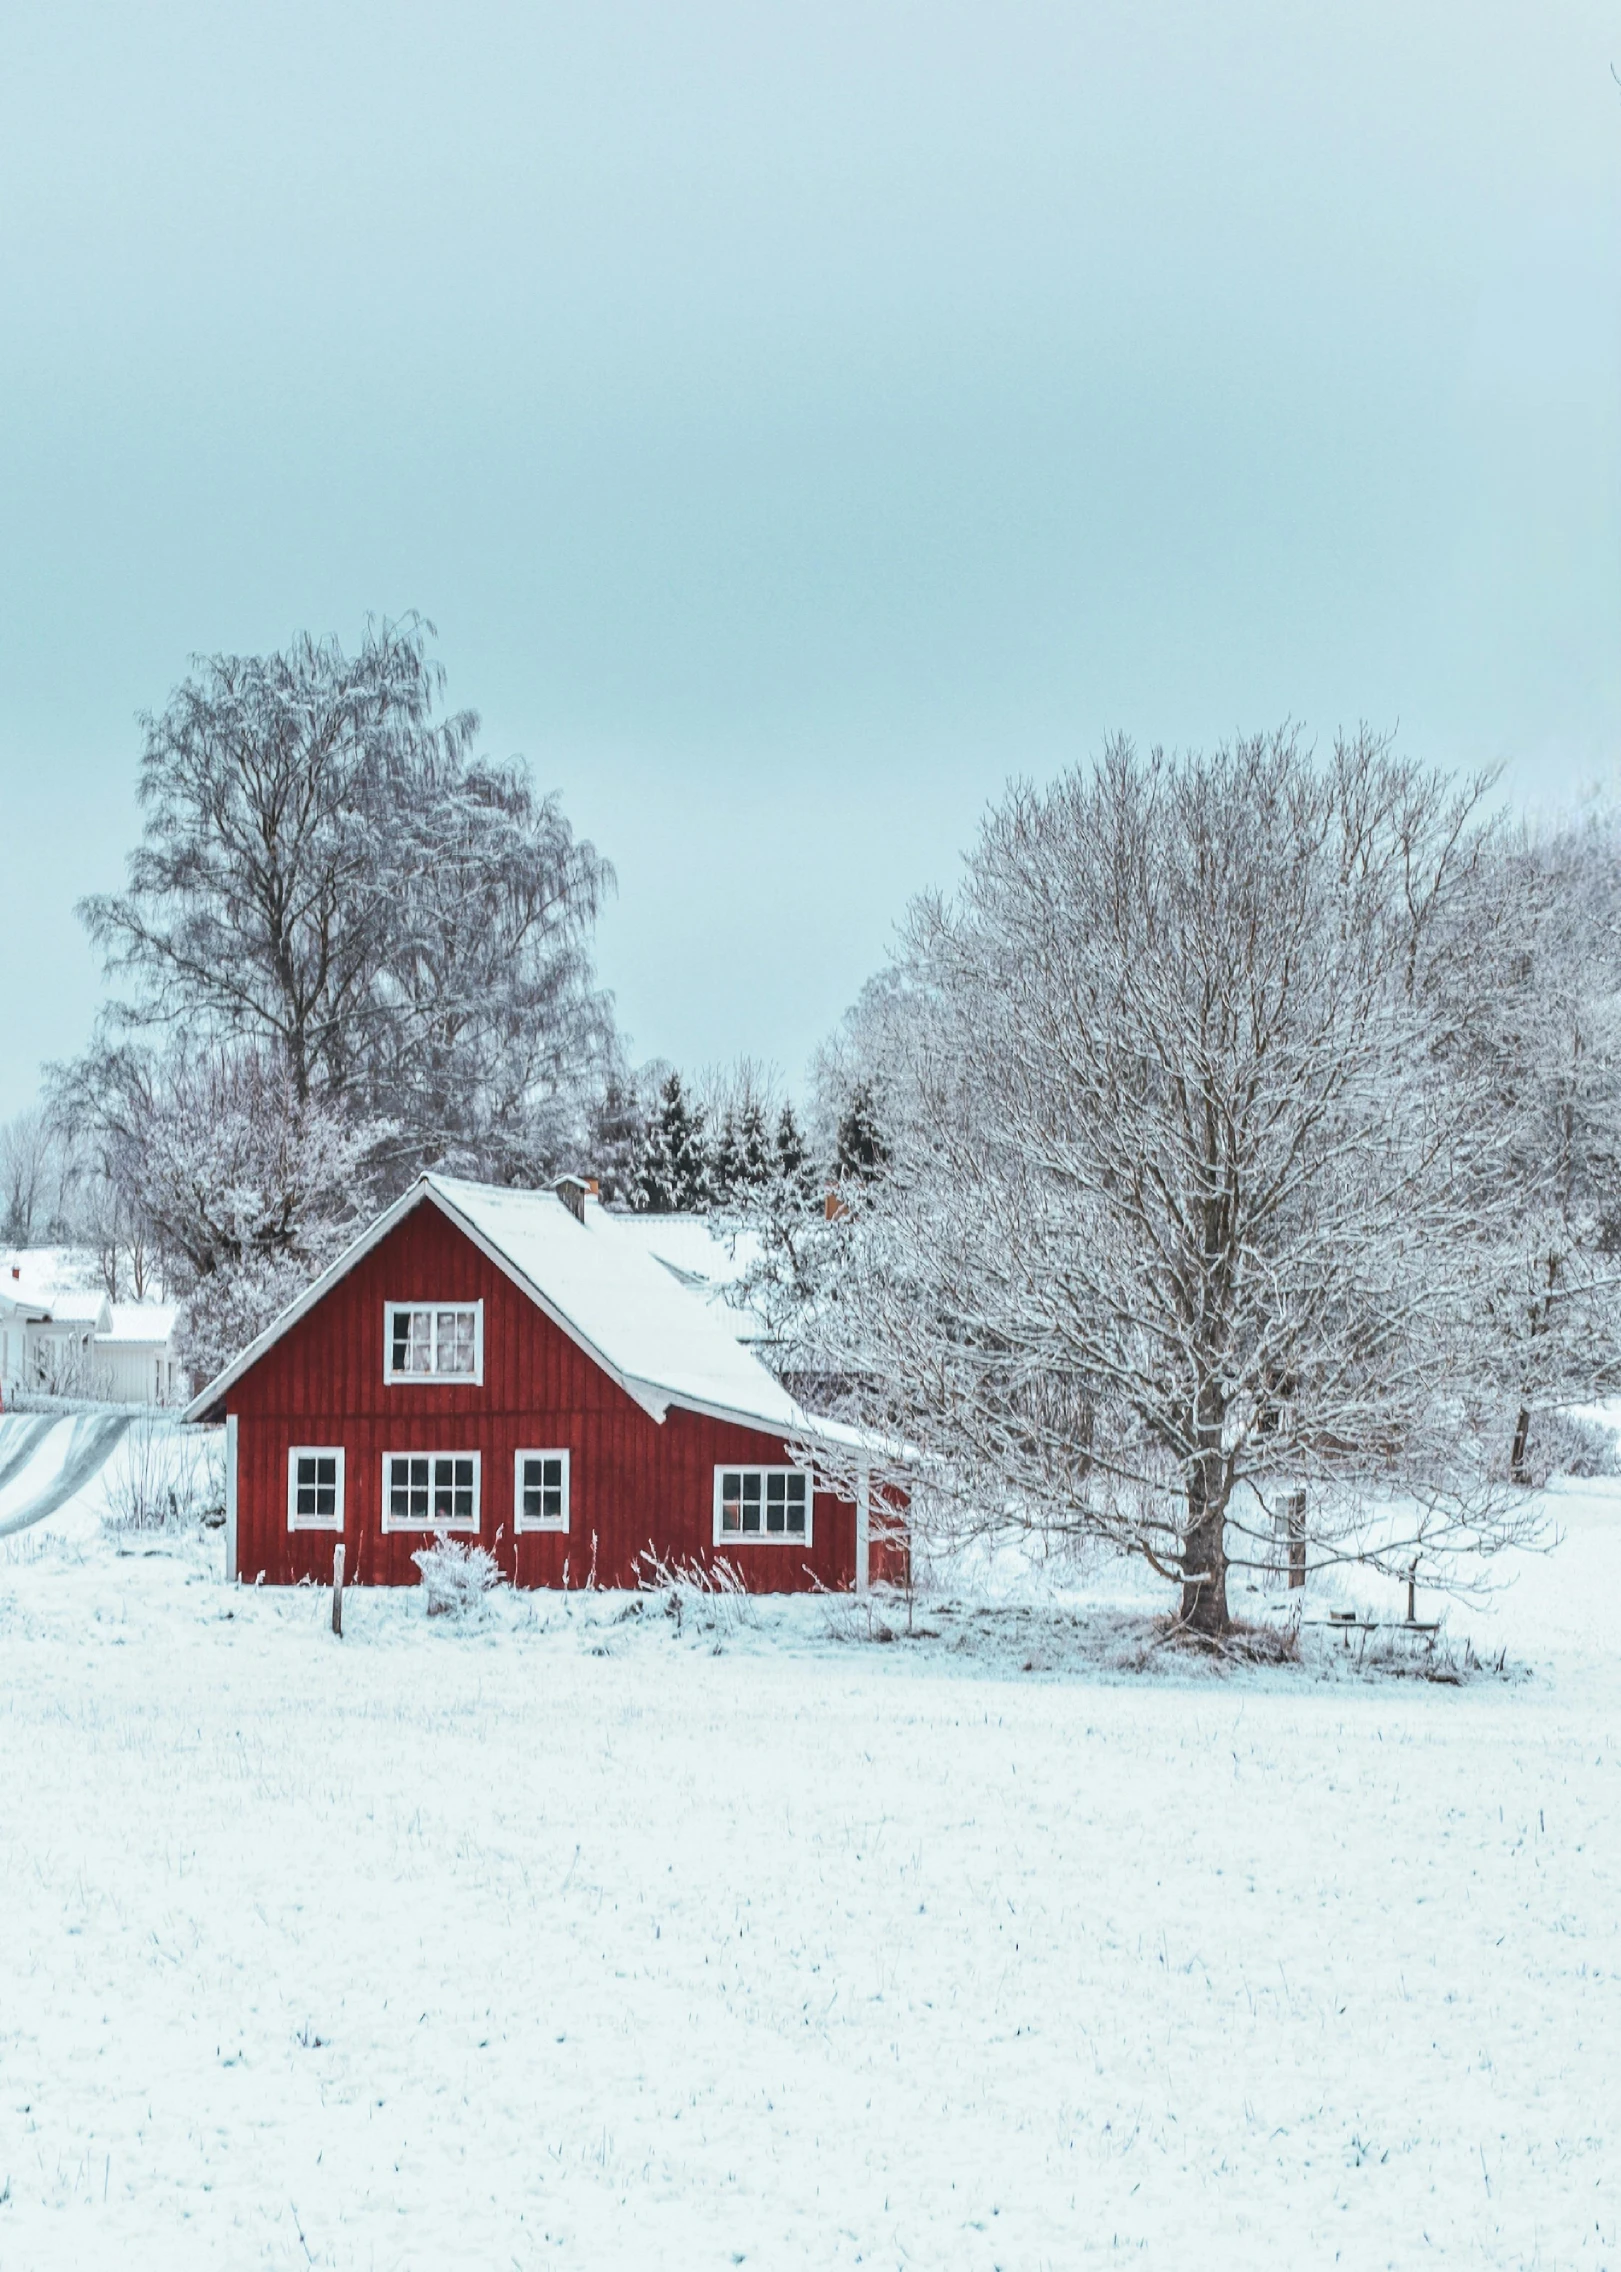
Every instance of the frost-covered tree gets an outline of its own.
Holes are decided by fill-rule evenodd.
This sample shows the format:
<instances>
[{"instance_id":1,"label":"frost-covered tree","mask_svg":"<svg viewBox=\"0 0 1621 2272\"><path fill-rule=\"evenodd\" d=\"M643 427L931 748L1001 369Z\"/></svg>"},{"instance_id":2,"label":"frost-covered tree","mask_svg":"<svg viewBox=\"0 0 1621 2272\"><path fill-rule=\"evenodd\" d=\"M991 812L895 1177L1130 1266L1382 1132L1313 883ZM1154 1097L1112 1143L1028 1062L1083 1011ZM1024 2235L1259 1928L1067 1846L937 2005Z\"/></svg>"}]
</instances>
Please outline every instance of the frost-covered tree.
<instances>
[{"instance_id":1,"label":"frost-covered tree","mask_svg":"<svg viewBox=\"0 0 1621 2272\"><path fill-rule=\"evenodd\" d=\"M779 1114L773 1141L772 1178L783 1187L808 1199L818 1197L818 1184L807 1140L800 1126L791 1101L785 1101Z\"/></svg>"},{"instance_id":2,"label":"frost-covered tree","mask_svg":"<svg viewBox=\"0 0 1621 2272\"><path fill-rule=\"evenodd\" d=\"M1501 847L1494 900L1513 920L1494 917L1467 969L1472 1011L1462 1030L1473 1079L1485 1088L1499 1137L1500 1163L1516 1202L1492 1282L1492 1312L1502 1334L1505 1389L1514 1417L1509 1467L1520 1481L1532 1480L1536 1419L1610 1391L1621 1381L1621 846L1613 817L1593 816L1577 824L1521 834Z\"/></svg>"},{"instance_id":3,"label":"frost-covered tree","mask_svg":"<svg viewBox=\"0 0 1621 2272\"><path fill-rule=\"evenodd\" d=\"M204 658L145 729L139 788L145 826L123 893L87 899L81 913L112 974L128 982L104 1038L167 1030L230 1047L275 1052L301 1105L312 1100L353 1120L386 1118L396 1130L393 1182L432 1162L514 1176L548 1165L579 1138L583 1109L611 1060L611 1017L591 973L591 929L612 873L590 845L576 841L555 797L537 798L521 764L497 765L476 755L477 716L443 711L443 671L427 650L428 627L414 617L370 627L357 653L306 636L272 656Z\"/></svg>"},{"instance_id":4,"label":"frost-covered tree","mask_svg":"<svg viewBox=\"0 0 1621 2272\"><path fill-rule=\"evenodd\" d=\"M629 1202L634 1188L637 1165L646 1134L647 1110L637 1082L617 1064L611 1066L589 1113L582 1167L585 1173L596 1178L604 1202Z\"/></svg>"},{"instance_id":5,"label":"frost-covered tree","mask_svg":"<svg viewBox=\"0 0 1621 2272\"><path fill-rule=\"evenodd\" d=\"M196 1379L206 1379L292 1299L353 1236L372 1199L365 1165L387 1131L351 1121L313 1097L300 1097L293 1071L274 1053L179 1041L162 1053L127 1045L87 1060L57 1093L64 1106L78 1099L96 1114L105 1180L161 1257L166 1283L184 1301L183 1356Z\"/></svg>"},{"instance_id":6,"label":"frost-covered tree","mask_svg":"<svg viewBox=\"0 0 1621 2272\"><path fill-rule=\"evenodd\" d=\"M857 1079L849 1094L837 1123L836 1168L840 1183L864 1183L880 1173L889 1155L881 1130L875 1085L869 1078Z\"/></svg>"},{"instance_id":7,"label":"frost-covered tree","mask_svg":"<svg viewBox=\"0 0 1621 2272\"><path fill-rule=\"evenodd\" d=\"M51 1180L53 1137L42 1112L35 1106L17 1114L0 1129L0 1235L8 1244L27 1245L44 1226Z\"/></svg>"},{"instance_id":8,"label":"frost-covered tree","mask_svg":"<svg viewBox=\"0 0 1621 2272\"><path fill-rule=\"evenodd\" d=\"M1284 1497L1304 1488L1313 1558L1354 1551L1388 1564L1502 1544L1519 1520L1493 1425L1502 1417L1485 1290L1513 1214L1502 1144L1462 1030L1474 1007L1468 970L1494 920L1483 790L1418 771L1363 734L1318 764L1287 732L1203 757L1139 759L1125 742L1043 791L1017 787L987 819L959 895L916 905L894 970L865 1003L864 1049L883 1085L883 1135L834 1237L839 1267L808 1313L820 1365L852 1383L852 1408L926 1453L929 1496L965 1526L1050 1527L1111 1538L1178 1584L1185 1626L1214 1637L1229 1628L1228 1564L1264 1560Z\"/></svg>"},{"instance_id":9,"label":"frost-covered tree","mask_svg":"<svg viewBox=\"0 0 1621 2272\"><path fill-rule=\"evenodd\" d=\"M690 1102L679 1072L672 1070L662 1082L639 1149L630 1188L631 1205L635 1211L658 1213L700 1211L708 1205L711 1189L711 1162L704 1106Z\"/></svg>"}]
</instances>

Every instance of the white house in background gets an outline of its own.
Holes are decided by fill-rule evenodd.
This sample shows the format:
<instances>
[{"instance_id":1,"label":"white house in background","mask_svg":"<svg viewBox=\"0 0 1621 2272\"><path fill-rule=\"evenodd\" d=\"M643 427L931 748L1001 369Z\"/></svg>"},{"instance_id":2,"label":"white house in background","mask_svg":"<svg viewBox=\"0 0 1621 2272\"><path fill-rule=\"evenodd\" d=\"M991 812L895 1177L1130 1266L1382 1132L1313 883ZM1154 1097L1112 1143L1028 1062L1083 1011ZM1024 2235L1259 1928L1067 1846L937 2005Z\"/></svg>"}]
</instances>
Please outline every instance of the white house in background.
<instances>
[{"instance_id":1,"label":"white house in background","mask_svg":"<svg viewBox=\"0 0 1621 2272\"><path fill-rule=\"evenodd\" d=\"M180 1403L189 1395L189 1383L179 1367L175 1344L177 1314L174 1305L154 1303L112 1304L94 1280L95 1258L69 1249L21 1249L0 1255L0 1403L22 1393L67 1395L120 1403Z\"/></svg>"},{"instance_id":2,"label":"white house in background","mask_svg":"<svg viewBox=\"0 0 1621 2272\"><path fill-rule=\"evenodd\" d=\"M110 1325L95 1337L94 1352L98 1394L116 1403L179 1404L189 1396L189 1377L183 1372L176 1354L177 1306L170 1304L146 1302L110 1305Z\"/></svg>"}]
</instances>

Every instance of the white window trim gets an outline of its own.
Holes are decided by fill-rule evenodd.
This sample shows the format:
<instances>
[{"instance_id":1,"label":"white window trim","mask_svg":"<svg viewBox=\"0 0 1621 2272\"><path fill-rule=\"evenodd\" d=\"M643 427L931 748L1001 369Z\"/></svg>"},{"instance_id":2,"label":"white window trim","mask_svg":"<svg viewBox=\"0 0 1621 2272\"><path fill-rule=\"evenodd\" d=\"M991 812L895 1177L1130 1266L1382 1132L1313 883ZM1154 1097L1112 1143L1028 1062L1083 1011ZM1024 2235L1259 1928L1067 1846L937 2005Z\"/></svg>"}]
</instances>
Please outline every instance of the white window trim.
<instances>
[{"instance_id":1,"label":"white window trim","mask_svg":"<svg viewBox=\"0 0 1621 2272\"><path fill-rule=\"evenodd\" d=\"M766 1464L744 1461L728 1461L715 1465L713 1484L713 1543L717 1546L810 1547L814 1523L814 1479L809 1471L792 1463ZM723 1476L728 1473L757 1474L764 1478L773 1474L804 1476L806 1490L806 1526L804 1532L731 1532L722 1530ZM764 1518L764 1493L762 1489L762 1523Z\"/></svg>"},{"instance_id":2,"label":"white window trim","mask_svg":"<svg viewBox=\"0 0 1621 2272\"><path fill-rule=\"evenodd\" d=\"M464 1447L419 1447L395 1448L383 1454L381 1468L381 1527L384 1532L405 1532L425 1536L443 1533L478 1536L481 1527L482 1505L481 1453ZM390 1462L395 1459L446 1459L471 1459L473 1466L473 1514L470 1521L435 1519L431 1514L424 1520L394 1519L391 1512Z\"/></svg>"},{"instance_id":3,"label":"white window trim","mask_svg":"<svg viewBox=\"0 0 1621 2272\"><path fill-rule=\"evenodd\" d=\"M563 1447L526 1447L517 1451L514 1458L514 1485L513 1518L515 1533L534 1533L567 1534L570 1528L571 1502L570 1450ZM561 1460L562 1514L560 1521L543 1518L526 1518L523 1512L523 1462L535 1458Z\"/></svg>"},{"instance_id":4,"label":"white window trim","mask_svg":"<svg viewBox=\"0 0 1621 2272\"><path fill-rule=\"evenodd\" d=\"M289 1532L309 1532L342 1534L345 1522L345 1455L343 1446L325 1445L294 1445L289 1448L287 1475L287 1526ZM336 1462L336 1515L332 1520L315 1517L300 1518L296 1512L297 1462L302 1457L334 1458Z\"/></svg>"},{"instance_id":5,"label":"white window trim","mask_svg":"<svg viewBox=\"0 0 1621 2272\"><path fill-rule=\"evenodd\" d=\"M484 1301L460 1298L437 1300L409 1299L385 1301L382 1362L385 1385L401 1387L434 1387L463 1388L482 1385L484 1377ZM475 1314L473 1373L399 1373L392 1370L393 1318L398 1311L470 1310Z\"/></svg>"}]
</instances>

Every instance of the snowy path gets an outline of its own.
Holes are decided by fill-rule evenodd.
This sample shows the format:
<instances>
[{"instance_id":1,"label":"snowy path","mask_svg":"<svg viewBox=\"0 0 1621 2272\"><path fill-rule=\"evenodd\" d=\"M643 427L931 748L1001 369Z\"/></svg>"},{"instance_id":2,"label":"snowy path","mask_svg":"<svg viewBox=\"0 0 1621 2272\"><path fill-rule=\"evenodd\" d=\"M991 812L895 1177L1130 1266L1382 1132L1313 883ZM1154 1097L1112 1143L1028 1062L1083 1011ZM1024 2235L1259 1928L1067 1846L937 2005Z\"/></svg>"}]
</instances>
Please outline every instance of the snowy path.
<instances>
[{"instance_id":1,"label":"snowy path","mask_svg":"<svg viewBox=\"0 0 1621 2272\"><path fill-rule=\"evenodd\" d=\"M350 1595L348 1638L331 1639L322 1595L226 1592L216 1542L134 1557L36 1531L0 1550L0 2197L0 2266L440 2268L448 2265L1066 2267L1127 2254L1152 2265L1621 2265L1621 1669L1604 1613L1621 1577L1617 1498L1565 1492L1566 1539L1477 1630L1482 1647L1510 1640L1532 1676L1453 1689L1295 1672L1222 1677L1170 1665L1126 1679L1062 1656L1063 1621L1035 1616L977 1644L834 1645L814 1604L775 1609L724 1644L597 1602L511 1601L481 1634L431 1629L410 1596Z\"/></svg>"},{"instance_id":2,"label":"snowy path","mask_svg":"<svg viewBox=\"0 0 1621 2272\"><path fill-rule=\"evenodd\" d=\"M28 1529L61 1510L97 1479L131 1425L130 1413L92 1413L61 1421L45 1416L7 1416L0 1420L0 1539Z\"/></svg>"}]
</instances>

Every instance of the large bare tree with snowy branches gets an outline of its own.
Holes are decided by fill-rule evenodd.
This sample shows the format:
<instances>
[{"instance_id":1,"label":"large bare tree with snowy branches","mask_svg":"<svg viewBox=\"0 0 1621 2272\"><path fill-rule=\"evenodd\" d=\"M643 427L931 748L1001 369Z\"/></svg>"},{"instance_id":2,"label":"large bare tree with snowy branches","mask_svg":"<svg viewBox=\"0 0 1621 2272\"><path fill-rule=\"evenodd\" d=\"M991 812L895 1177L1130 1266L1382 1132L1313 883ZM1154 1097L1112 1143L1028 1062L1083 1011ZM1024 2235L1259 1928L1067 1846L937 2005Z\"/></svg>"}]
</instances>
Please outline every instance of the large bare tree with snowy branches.
<instances>
[{"instance_id":1,"label":"large bare tree with snowy branches","mask_svg":"<svg viewBox=\"0 0 1621 2272\"><path fill-rule=\"evenodd\" d=\"M1312 1556L1353 1553L1395 1566L1505 1543L1522 1519L1503 1455L1504 1358L1489 1306L1516 1204L1471 1018L1508 949L1483 780L1457 785L1404 763L1365 732L1318 761L1288 731L1204 756L1139 758L1124 741L1047 789L1015 788L987 820L958 895L917 904L889 982L868 994L863 1052L882 1100L887 1161L828 1234L840 1248L805 1332L826 1375L856 1384L855 1411L919 1449L926 1493L968 1527L1049 1526L1114 1539L1178 1583L1184 1625L1209 1636L1229 1629L1228 1567L1269 1558L1281 1495L1306 1491Z\"/></svg>"}]
</instances>

